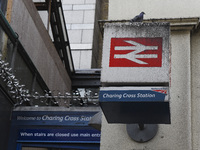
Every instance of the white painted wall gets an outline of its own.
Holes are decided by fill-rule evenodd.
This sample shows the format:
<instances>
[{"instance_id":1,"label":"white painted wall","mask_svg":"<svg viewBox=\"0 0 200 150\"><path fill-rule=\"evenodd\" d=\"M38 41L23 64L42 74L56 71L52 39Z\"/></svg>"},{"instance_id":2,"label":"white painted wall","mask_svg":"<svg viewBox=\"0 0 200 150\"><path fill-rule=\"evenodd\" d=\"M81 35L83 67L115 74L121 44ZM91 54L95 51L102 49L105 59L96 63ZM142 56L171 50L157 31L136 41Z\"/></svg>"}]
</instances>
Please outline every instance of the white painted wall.
<instances>
[{"instance_id":1,"label":"white painted wall","mask_svg":"<svg viewBox=\"0 0 200 150\"><path fill-rule=\"evenodd\" d=\"M171 115L171 125L159 125L159 129L157 135L152 140L148 142L143 144L135 142L131 140L126 131L126 125L122 124L108 124L104 117L103 119L102 126L101 146L101 150L108 150L112 149L119 150L142 149L165 150L192 150L191 145L191 137L192 139L191 130L191 98L190 91L191 93L190 82L190 31L180 31L176 32L172 32L171 36L172 54L171 59L172 65L171 86L170 91L171 97L170 101Z\"/></svg>"},{"instance_id":2,"label":"white painted wall","mask_svg":"<svg viewBox=\"0 0 200 150\"><path fill-rule=\"evenodd\" d=\"M200 102L199 97L200 99L200 93L199 89L200 85L200 67L199 63L200 57L200 48L199 43L200 31L199 31L195 33L194 32L191 41L191 45L192 50L191 51L191 65L192 63L191 72L192 70L191 79L192 80L191 85L192 87L191 92L192 102L191 100L192 108L192 112L191 116L192 120L192 135L193 141L192 139L193 145L193 149L200 149Z\"/></svg>"},{"instance_id":3,"label":"white painted wall","mask_svg":"<svg viewBox=\"0 0 200 150\"><path fill-rule=\"evenodd\" d=\"M185 0L175 0L177 1L171 0L133 0L126 0L122 2L121 0L109 0L109 14L108 18L109 20L122 19L130 19L141 12L144 11L146 14L144 18L146 19L155 18L174 18L193 17L199 17L200 15L200 11L199 7L200 5L200 1L198 0L189 0L191 1Z\"/></svg>"}]
</instances>

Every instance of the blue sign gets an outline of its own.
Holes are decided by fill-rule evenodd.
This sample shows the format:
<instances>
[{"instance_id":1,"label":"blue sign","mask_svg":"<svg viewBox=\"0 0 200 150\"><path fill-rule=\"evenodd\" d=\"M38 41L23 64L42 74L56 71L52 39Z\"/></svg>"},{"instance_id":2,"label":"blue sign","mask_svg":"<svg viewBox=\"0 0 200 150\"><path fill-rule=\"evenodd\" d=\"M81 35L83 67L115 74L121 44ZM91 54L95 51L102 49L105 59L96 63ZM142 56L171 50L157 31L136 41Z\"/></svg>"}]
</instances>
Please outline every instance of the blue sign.
<instances>
[{"instance_id":1,"label":"blue sign","mask_svg":"<svg viewBox=\"0 0 200 150\"><path fill-rule=\"evenodd\" d=\"M72 143L86 143L95 144L97 150L100 142L100 135L101 137L100 131L93 128L88 125L88 124L91 119L98 111L13 111L12 116L12 121L10 133L10 139L8 149L16 149L17 143L41 143L39 144L48 143L61 143L61 145ZM84 147L83 145L80 146Z\"/></svg>"},{"instance_id":2,"label":"blue sign","mask_svg":"<svg viewBox=\"0 0 200 150\"><path fill-rule=\"evenodd\" d=\"M153 101L168 101L168 88L166 87L161 87L157 88L153 87L106 87L100 89L99 98L100 102L135 102L139 102L146 101L144 102Z\"/></svg>"},{"instance_id":3,"label":"blue sign","mask_svg":"<svg viewBox=\"0 0 200 150\"><path fill-rule=\"evenodd\" d=\"M88 126L88 124L91 119L97 112L90 112L72 111L49 111L14 111L12 116L12 120L14 124L19 125L60 125L65 126L63 125L72 126Z\"/></svg>"},{"instance_id":4,"label":"blue sign","mask_svg":"<svg viewBox=\"0 0 200 150\"><path fill-rule=\"evenodd\" d=\"M58 129L54 128L55 129L20 129L18 133L18 142L51 142L56 143L54 142L61 143L78 143L76 142L83 143L100 143L100 131L90 128L80 128L76 129L72 128L67 128L63 129L57 128Z\"/></svg>"}]
</instances>

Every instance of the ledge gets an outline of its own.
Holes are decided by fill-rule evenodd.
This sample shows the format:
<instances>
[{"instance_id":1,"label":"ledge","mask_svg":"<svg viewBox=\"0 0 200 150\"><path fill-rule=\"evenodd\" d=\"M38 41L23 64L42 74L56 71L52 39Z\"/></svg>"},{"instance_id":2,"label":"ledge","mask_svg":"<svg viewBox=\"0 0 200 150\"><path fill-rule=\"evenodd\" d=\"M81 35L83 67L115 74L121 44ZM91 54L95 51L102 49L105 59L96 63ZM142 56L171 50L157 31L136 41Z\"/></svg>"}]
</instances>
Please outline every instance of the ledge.
<instances>
[{"instance_id":1,"label":"ledge","mask_svg":"<svg viewBox=\"0 0 200 150\"><path fill-rule=\"evenodd\" d=\"M44 106L40 107L28 106L18 106L20 107L16 107L13 111L84 111L82 112L89 111L101 111L100 108L101 107L68 107L70 108L61 106L60 107L56 106L52 107L54 106Z\"/></svg>"},{"instance_id":2,"label":"ledge","mask_svg":"<svg viewBox=\"0 0 200 150\"><path fill-rule=\"evenodd\" d=\"M197 29L199 25L200 18L196 17L194 18L170 18L166 19L168 18L164 19L153 19L145 20L145 22L169 22L170 24L171 29L172 31L175 30L190 30L192 31Z\"/></svg>"},{"instance_id":3,"label":"ledge","mask_svg":"<svg viewBox=\"0 0 200 150\"><path fill-rule=\"evenodd\" d=\"M192 17L190 18L167 18L151 19L146 19L142 22L150 23L151 22L168 22L170 23L171 31L182 30L189 30L193 32L198 29L199 29L200 19L199 17ZM116 23L120 22L121 23L126 23L130 21L128 20L99 20L98 23L99 21L99 26L102 33L103 35L104 24L107 23Z\"/></svg>"}]
</instances>

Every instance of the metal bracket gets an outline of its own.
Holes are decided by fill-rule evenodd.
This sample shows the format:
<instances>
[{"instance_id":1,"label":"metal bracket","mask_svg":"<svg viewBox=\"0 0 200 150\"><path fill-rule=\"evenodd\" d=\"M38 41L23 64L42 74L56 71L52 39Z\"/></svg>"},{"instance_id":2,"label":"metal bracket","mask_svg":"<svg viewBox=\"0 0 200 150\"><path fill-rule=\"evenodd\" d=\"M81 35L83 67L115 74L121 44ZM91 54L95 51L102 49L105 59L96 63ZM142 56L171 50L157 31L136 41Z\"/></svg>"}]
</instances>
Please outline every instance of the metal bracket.
<instances>
[{"instance_id":1,"label":"metal bracket","mask_svg":"<svg viewBox=\"0 0 200 150\"><path fill-rule=\"evenodd\" d=\"M142 143L146 142L152 139L157 133L158 129L158 125L156 124L127 124L127 132L128 134L131 138L132 139L137 142Z\"/></svg>"}]
</instances>

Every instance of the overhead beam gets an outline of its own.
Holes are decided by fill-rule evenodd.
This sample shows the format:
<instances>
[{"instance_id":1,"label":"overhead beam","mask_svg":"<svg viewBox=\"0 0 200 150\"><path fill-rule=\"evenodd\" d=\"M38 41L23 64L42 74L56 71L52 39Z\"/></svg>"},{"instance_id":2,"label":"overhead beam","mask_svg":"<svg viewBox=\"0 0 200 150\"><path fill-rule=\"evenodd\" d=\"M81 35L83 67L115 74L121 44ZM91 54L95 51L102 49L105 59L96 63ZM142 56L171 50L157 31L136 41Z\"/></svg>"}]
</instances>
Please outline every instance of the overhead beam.
<instances>
[{"instance_id":1,"label":"overhead beam","mask_svg":"<svg viewBox=\"0 0 200 150\"><path fill-rule=\"evenodd\" d=\"M36 2L34 3L37 9L37 10L41 11L45 11L48 10L48 4L45 2Z\"/></svg>"},{"instance_id":2,"label":"overhead beam","mask_svg":"<svg viewBox=\"0 0 200 150\"><path fill-rule=\"evenodd\" d=\"M80 88L82 87L87 88L85 87L90 88L99 88L101 85L100 78L101 74L101 70L99 69L89 69L87 70L76 70L75 74L72 77L72 87L75 88Z\"/></svg>"}]
</instances>

